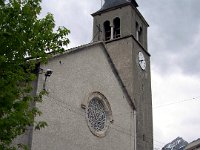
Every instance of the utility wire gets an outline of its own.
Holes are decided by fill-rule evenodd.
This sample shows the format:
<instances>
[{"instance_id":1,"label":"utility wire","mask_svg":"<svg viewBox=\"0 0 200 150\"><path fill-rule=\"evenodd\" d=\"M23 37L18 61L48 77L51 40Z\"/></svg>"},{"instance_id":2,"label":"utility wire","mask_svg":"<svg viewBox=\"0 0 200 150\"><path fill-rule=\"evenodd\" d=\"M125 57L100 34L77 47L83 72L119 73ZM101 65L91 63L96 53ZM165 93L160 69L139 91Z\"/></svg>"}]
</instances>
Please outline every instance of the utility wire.
<instances>
[{"instance_id":1,"label":"utility wire","mask_svg":"<svg viewBox=\"0 0 200 150\"><path fill-rule=\"evenodd\" d=\"M198 100L200 101L200 96L192 98L191 98L178 101L172 103L162 104L157 106L153 106L153 109L157 109L161 107L167 107L168 106L177 104L189 101ZM129 112L127 113L118 113L113 116L119 116L133 113L134 112ZM128 115L127 117L129 117Z\"/></svg>"},{"instance_id":2,"label":"utility wire","mask_svg":"<svg viewBox=\"0 0 200 150\"><path fill-rule=\"evenodd\" d=\"M165 107L171 105L177 104L189 101L195 100L199 100L200 96L192 98L189 99L186 99L178 101L172 103L164 104L152 107L154 108L152 109L156 109L161 107Z\"/></svg>"},{"instance_id":3,"label":"utility wire","mask_svg":"<svg viewBox=\"0 0 200 150\"><path fill-rule=\"evenodd\" d=\"M74 110L76 109L72 109L72 107L75 107L71 105L66 103L66 102L61 101L63 100L57 100L59 99L51 96L49 96L50 99L49 100L53 102L59 106L60 106L80 116L85 117L85 115L81 114L81 113L80 109ZM134 137L131 132L132 131L127 129L123 127L122 127L119 125L112 123L114 124L111 124L110 128L122 133L126 135L134 138ZM144 137L146 138L145 141L145 142L152 143L152 141L158 142L161 143L165 144L164 143L159 141L156 141L152 138L148 137ZM141 135L137 137L141 140L143 140L143 136Z\"/></svg>"},{"instance_id":4,"label":"utility wire","mask_svg":"<svg viewBox=\"0 0 200 150\"><path fill-rule=\"evenodd\" d=\"M81 116L85 117L84 113L83 115L80 109L78 109L71 105L63 101L58 99L59 98L56 98L51 95L47 96L49 97L51 101L56 103L58 105L65 108L66 109ZM127 135L128 136L130 136L134 138L135 137L131 134L131 130L127 130L126 128L122 127L119 125L115 124L111 124L110 128L111 128L117 131ZM162 107L170 105L184 102L189 101L195 100L199 100L200 96L192 98L179 101L172 103L161 105L154 107L154 109L160 107ZM145 141L149 143L152 143L153 140L155 146L158 148L159 148L162 143L163 147L165 144L165 143L154 139L149 137L145 137ZM140 136L137 137L141 140L144 140L142 135ZM117 116L120 115L125 115L129 113L120 113L122 114L117 114ZM130 114L134 112L129 112Z\"/></svg>"},{"instance_id":5,"label":"utility wire","mask_svg":"<svg viewBox=\"0 0 200 150\"><path fill-rule=\"evenodd\" d=\"M59 98L56 98L51 95L47 96L49 97L51 101L56 103L59 106L63 107L68 110L81 116L85 117L84 113L83 115L80 109L78 109L71 105L63 101L58 99ZM127 128L122 127L119 125L115 124L111 124L110 128L111 128L117 131L127 135L128 136L130 136L134 138L134 137L131 133L131 131L126 129ZM158 145L163 145L164 147L165 143L149 137L145 137L145 141L149 143L152 143L153 140L155 146L158 148L161 147ZM160 107L162 107L175 104L184 102L189 101L195 100L199 100L200 96L192 98L179 101L172 103L161 105L158 106L153 109ZM117 114L114 116L122 115L131 114L134 112L128 112L130 113L125 113ZM140 137L139 135L140 140L143 140L142 134Z\"/></svg>"},{"instance_id":6,"label":"utility wire","mask_svg":"<svg viewBox=\"0 0 200 150\"><path fill-rule=\"evenodd\" d=\"M78 109L76 110L79 110L79 112L78 112L74 109L70 108L74 106L67 104L67 103L62 101L51 97L50 100L59 106L65 108L65 109L74 113L80 116L85 117L85 115L83 114L81 114L80 110ZM110 127L112 129L116 131L126 135L130 137L135 138L133 134L132 136L131 130L127 130L126 128L122 127L119 125L115 124L111 124ZM159 147L161 149L159 145L155 143L155 142L162 143L164 144L162 145L166 145L164 143L153 139L154 138L147 137L146 136L144 141L143 136L144 135L139 135L137 140L139 140L152 144L153 140L154 142L153 144L158 148Z\"/></svg>"},{"instance_id":7,"label":"utility wire","mask_svg":"<svg viewBox=\"0 0 200 150\"><path fill-rule=\"evenodd\" d=\"M49 95L48 94L49 100L50 100L55 103L59 106L60 106L70 111L79 115L80 116L86 117L85 116L80 109L76 108L68 103L65 102L59 99L54 97L55 96ZM127 128L122 127L119 125L115 124L111 124L110 128L111 128L117 131L132 137L134 136L131 134L131 131L126 129ZM154 139L149 137L146 137L145 135L146 140L145 138L146 142L149 142L154 141L154 146L156 141L157 145L158 143L161 144L165 145L165 143ZM200 97L197 97L193 98L180 101L179 102L187 101L192 100L199 98ZM115 115L115 116L122 115L131 114L134 112L130 112L128 113L123 113L119 114L121 113ZM143 135L139 136L139 138L143 140L143 136L141 136ZM162 106L164 106L163 104Z\"/></svg>"}]
</instances>

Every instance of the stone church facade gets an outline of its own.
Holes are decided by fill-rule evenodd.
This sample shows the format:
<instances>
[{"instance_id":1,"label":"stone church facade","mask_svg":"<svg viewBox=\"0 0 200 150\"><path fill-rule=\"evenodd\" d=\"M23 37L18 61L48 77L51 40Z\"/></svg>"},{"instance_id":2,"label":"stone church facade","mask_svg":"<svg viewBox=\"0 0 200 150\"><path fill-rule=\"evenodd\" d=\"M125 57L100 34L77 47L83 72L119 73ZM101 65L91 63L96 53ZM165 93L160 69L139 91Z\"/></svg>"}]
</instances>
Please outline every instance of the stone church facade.
<instances>
[{"instance_id":1,"label":"stone church facade","mask_svg":"<svg viewBox=\"0 0 200 150\"><path fill-rule=\"evenodd\" d=\"M48 127L39 131L33 131L27 134L28 140L25 141L32 150L153 150L153 134L152 111L150 64L150 55L147 49L147 32L148 24L138 10L138 4L133 0L105 0L104 4L100 10L92 14L94 19L93 26L93 42L85 45L70 49L64 53L57 55L50 59L47 64L39 66L42 70L53 69L52 75L45 80L45 74L39 74L38 79L35 84L35 93L44 88L48 91L48 95L44 96L43 103L37 105L43 114L35 120L44 120L48 123Z\"/></svg>"}]
</instances>

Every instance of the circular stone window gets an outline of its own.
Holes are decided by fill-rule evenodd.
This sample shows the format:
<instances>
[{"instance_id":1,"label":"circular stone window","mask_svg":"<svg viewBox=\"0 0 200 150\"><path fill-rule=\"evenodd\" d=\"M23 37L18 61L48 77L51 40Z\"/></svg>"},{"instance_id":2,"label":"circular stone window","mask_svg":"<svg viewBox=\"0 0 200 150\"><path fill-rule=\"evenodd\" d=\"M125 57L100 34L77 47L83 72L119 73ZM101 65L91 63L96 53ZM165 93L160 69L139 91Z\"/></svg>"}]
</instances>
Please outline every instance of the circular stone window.
<instances>
[{"instance_id":1,"label":"circular stone window","mask_svg":"<svg viewBox=\"0 0 200 150\"><path fill-rule=\"evenodd\" d=\"M107 131L110 119L110 113L111 115L110 107L105 97L99 93L94 93L89 97L86 109L86 117L88 124L89 127L91 132L95 135L101 137L105 136L106 132Z\"/></svg>"}]
</instances>

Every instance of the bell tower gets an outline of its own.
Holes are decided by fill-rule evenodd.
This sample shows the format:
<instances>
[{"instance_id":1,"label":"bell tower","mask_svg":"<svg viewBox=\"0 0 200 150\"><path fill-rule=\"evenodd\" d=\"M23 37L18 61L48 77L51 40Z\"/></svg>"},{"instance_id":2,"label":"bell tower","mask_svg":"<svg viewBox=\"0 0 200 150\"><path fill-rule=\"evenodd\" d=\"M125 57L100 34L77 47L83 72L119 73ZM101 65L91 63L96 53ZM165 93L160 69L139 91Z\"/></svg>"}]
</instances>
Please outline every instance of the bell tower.
<instances>
[{"instance_id":1,"label":"bell tower","mask_svg":"<svg viewBox=\"0 0 200 150\"><path fill-rule=\"evenodd\" d=\"M92 14L93 18L93 41L104 41L107 50L112 61L115 66L120 77L123 83L124 88L128 91L129 96L136 107L136 150L153 150L153 132L152 109L151 82L150 65L150 55L148 51L147 42L147 29L149 26L148 24L137 8L139 6L135 0L105 0L105 2L100 10Z\"/></svg>"}]
</instances>

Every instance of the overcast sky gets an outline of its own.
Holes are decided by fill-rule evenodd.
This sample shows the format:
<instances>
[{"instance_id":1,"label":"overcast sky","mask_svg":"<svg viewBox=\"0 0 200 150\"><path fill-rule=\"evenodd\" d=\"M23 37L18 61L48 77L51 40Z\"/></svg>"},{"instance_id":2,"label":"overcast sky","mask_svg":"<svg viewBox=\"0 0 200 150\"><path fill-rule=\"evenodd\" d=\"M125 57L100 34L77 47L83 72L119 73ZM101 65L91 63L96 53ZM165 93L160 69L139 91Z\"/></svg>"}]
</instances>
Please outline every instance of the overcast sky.
<instances>
[{"instance_id":1,"label":"overcast sky","mask_svg":"<svg viewBox=\"0 0 200 150\"><path fill-rule=\"evenodd\" d=\"M154 133L154 144L155 148L161 148L166 144L179 136L189 142L190 142L200 137L200 57L200 0L136 0L139 5L138 8L150 25L148 32L148 48L151 55L152 93L153 97ZM83 0L79 1L71 0L43 0L42 7L43 9L42 16L48 12L53 12L57 26L64 26L71 30L70 39L71 43L68 47L72 47L91 42L92 36L92 17L89 15L101 8L101 0Z\"/></svg>"}]
</instances>

